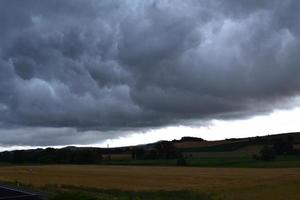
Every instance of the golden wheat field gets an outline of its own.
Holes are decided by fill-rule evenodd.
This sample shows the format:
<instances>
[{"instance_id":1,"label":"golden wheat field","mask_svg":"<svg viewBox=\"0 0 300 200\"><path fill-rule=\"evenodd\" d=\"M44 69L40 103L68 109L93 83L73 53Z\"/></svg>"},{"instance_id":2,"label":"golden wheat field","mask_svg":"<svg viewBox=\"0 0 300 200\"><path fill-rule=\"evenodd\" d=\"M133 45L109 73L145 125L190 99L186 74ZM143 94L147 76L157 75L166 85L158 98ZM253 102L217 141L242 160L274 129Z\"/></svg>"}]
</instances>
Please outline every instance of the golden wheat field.
<instances>
[{"instance_id":1,"label":"golden wheat field","mask_svg":"<svg viewBox=\"0 0 300 200\"><path fill-rule=\"evenodd\" d=\"M300 168L272 169L249 169L227 168L205 168L183 167L155 167L133 166L103 166L55 165L47 166L4 166L0 167L0 181L18 181L35 186L43 186L49 184L54 184L58 185L62 184L107 189L134 190L190 190L208 193L213 193L226 199L240 200L264 200L268 199L277 200L296 200L300 199Z\"/></svg>"}]
</instances>

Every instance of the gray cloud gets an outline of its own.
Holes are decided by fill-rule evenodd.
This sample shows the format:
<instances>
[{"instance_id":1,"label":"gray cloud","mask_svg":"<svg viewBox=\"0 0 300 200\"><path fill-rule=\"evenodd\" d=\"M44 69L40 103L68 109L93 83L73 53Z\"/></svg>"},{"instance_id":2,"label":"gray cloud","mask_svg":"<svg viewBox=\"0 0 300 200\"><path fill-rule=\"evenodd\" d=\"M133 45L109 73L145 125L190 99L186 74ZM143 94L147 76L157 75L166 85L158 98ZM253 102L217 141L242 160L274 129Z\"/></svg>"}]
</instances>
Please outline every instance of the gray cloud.
<instances>
[{"instance_id":1,"label":"gray cloud","mask_svg":"<svg viewBox=\"0 0 300 200\"><path fill-rule=\"evenodd\" d=\"M94 0L82 1L37 1L33 0L23 1L12 0L0 2L0 113L1 130L2 145L17 144L30 144L27 139L20 139L19 135L32 139L31 145L49 145L90 142L92 137L103 138L111 138L124 133L125 129L146 128L181 123L186 120L207 120L217 118L232 118L250 116L270 111L281 106L280 102L298 95L300 90L300 42L299 13L300 5L298 1L244 1L239 0L225 1L122 1L98 1ZM8 127L19 127L10 129L9 133L4 134ZM71 133L78 131L77 137ZM26 129L22 134L20 128ZM45 134L40 133L44 127ZM30 127L32 134L27 133ZM87 130L101 130L92 132Z\"/></svg>"}]
</instances>

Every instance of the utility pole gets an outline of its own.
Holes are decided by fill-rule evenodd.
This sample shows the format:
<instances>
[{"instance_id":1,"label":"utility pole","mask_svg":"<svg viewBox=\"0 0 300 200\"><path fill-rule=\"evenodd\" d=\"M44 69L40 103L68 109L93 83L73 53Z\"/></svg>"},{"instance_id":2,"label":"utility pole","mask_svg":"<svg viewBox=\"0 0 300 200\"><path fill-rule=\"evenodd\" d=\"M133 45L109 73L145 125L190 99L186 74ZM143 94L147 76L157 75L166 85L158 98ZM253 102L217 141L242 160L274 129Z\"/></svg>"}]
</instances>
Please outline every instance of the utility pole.
<instances>
[{"instance_id":1,"label":"utility pole","mask_svg":"<svg viewBox=\"0 0 300 200\"><path fill-rule=\"evenodd\" d=\"M108 155L108 159L110 162L111 158L111 154L110 156L111 152L110 154L109 144L107 144Z\"/></svg>"}]
</instances>

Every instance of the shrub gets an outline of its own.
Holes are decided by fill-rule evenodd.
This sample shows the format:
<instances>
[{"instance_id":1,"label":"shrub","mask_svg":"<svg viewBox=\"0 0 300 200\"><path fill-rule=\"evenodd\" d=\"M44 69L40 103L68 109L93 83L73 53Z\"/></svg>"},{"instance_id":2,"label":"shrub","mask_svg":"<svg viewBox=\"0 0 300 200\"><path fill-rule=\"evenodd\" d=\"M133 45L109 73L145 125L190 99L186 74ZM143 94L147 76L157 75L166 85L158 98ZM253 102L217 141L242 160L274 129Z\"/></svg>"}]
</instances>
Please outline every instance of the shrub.
<instances>
[{"instance_id":1,"label":"shrub","mask_svg":"<svg viewBox=\"0 0 300 200\"><path fill-rule=\"evenodd\" d=\"M293 152L293 140L294 140L292 136L288 136L286 139L282 138L277 138L279 139L274 140L273 148L275 152L279 155L286 154L292 154Z\"/></svg>"},{"instance_id":2,"label":"shrub","mask_svg":"<svg viewBox=\"0 0 300 200\"><path fill-rule=\"evenodd\" d=\"M270 161L275 159L275 154L276 156L274 149L271 147L266 145L260 150L259 155L255 155L257 154L253 155L253 157L254 159L259 160Z\"/></svg>"},{"instance_id":3,"label":"shrub","mask_svg":"<svg viewBox=\"0 0 300 200\"><path fill-rule=\"evenodd\" d=\"M177 159L177 165L180 166L186 166L187 164L186 159L182 157L182 158Z\"/></svg>"}]
</instances>

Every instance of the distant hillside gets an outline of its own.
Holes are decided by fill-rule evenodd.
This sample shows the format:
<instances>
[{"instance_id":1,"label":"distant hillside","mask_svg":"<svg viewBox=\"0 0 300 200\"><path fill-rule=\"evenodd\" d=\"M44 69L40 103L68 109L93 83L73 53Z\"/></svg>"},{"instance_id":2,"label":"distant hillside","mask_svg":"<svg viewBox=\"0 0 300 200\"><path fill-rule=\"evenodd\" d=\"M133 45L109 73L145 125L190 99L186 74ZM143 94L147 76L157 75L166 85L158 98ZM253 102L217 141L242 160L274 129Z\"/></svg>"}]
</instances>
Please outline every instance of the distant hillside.
<instances>
[{"instance_id":1,"label":"distant hillside","mask_svg":"<svg viewBox=\"0 0 300 200\"><path fill-rule=\"evenodd\" d=\"M107 163L113 160L124 160L126 161L138 159L171 159L183 157L196 157L200 158L207 157L221 157L250 156L257 152L263 145L272 145L274 142L287 140L292 141L296 149L300 146L300 132L296 132L294 133L288 133L255 137L243 138L237 138L215 141L207 141L201 138L191 137L184 137L179 140L167 141L161 141L154 143L142 145L112 148L75 147L71 146L59 149L50 148L42 149L20 150L1 152L0 155L0 163L27 163L50 164L96 164Z\"/></svg>"},{"instance_id":2,"label":"distant hillside","mask_svg":"<svg viewBox=\"0 0 300 200\"><path fill-rule=\"evenodd\" d=\"M177 148L181 149L182 152L221 152L234 151L250 145L264 145L271 144L275 141L279 139L286 139L290 137L293 139L293 143L297 145L298 144L300 144L300 132L295 132L291 133L286 133L273 135L259 136L252 137L246 138L234 138L216 141L179 141L181 142L176 141L174 144Z\"/></svg>"}]
</instances>

